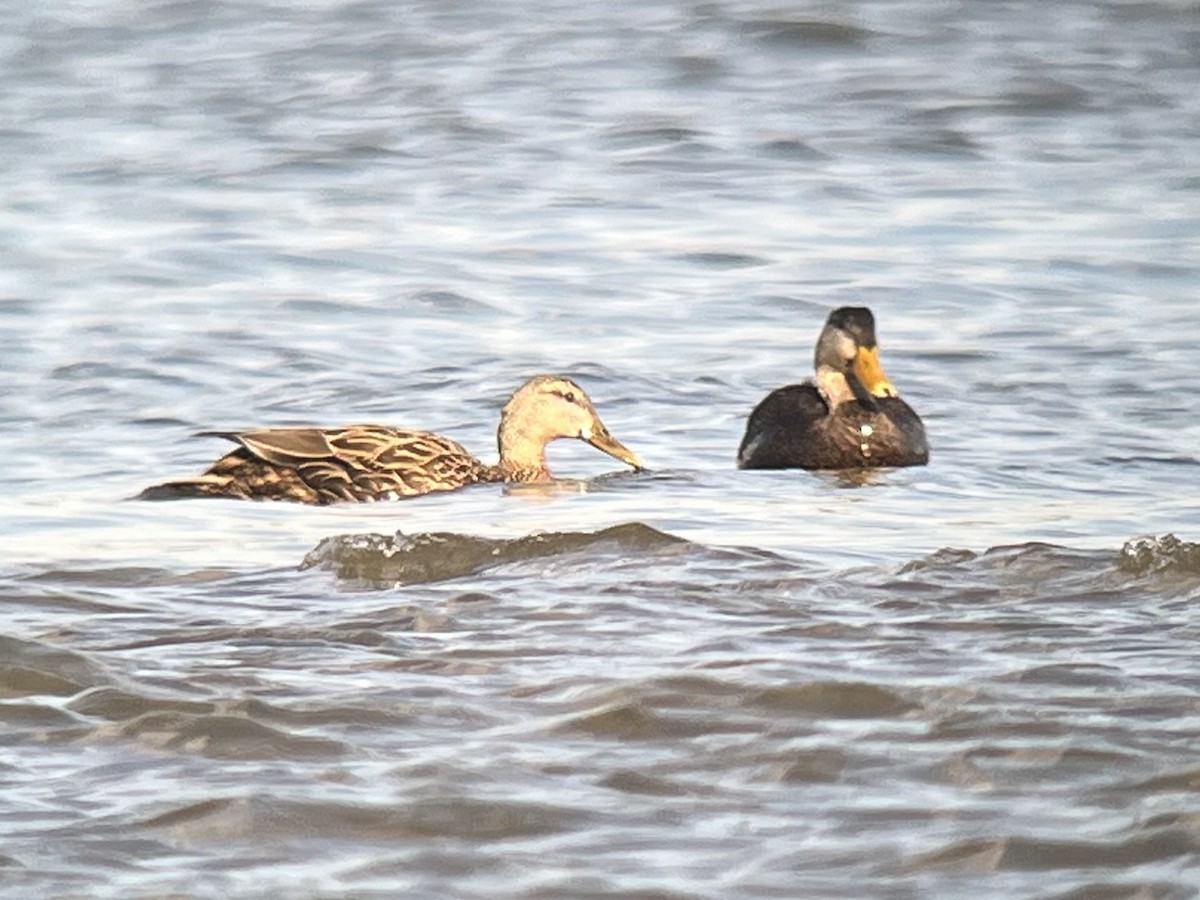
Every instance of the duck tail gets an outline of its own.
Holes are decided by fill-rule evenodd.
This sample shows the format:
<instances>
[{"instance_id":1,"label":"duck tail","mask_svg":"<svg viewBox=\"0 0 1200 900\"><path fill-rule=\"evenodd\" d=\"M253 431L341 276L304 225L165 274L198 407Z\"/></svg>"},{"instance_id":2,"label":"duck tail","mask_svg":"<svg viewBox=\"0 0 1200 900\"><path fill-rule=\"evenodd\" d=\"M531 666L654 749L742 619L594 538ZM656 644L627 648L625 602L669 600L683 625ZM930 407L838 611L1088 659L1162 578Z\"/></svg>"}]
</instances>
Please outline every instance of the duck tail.
<instances>
[{"instance_id":1,"label":"duck tail","mask_svg":"<svg viewBox=\"0 0 1200 900\"><path fill-rule=\"evenodd\" d=\"M230 491L227 479L218 480L202 477L178 480L147 487L131 499L140 500L157 501L211 497L235 497L239 495Z\"/></svg>"}]
</instances>

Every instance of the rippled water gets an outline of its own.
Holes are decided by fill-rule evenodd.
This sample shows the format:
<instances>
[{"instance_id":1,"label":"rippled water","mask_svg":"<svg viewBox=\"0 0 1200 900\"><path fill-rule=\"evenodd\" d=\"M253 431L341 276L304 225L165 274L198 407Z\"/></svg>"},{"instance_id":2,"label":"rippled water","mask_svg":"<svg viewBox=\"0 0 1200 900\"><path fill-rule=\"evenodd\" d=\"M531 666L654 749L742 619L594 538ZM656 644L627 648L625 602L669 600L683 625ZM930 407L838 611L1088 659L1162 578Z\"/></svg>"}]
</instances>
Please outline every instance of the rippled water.
<instances>
[{"instance_id":1,"label":"rippled water","mask_svg":"<svg viewBox=\"0 0 1200 900\"><path fill-rule=\"evenodd\" d=\"M1 92L0 473L0 892L9 897L493 896L1188 898L1200 884L1197 442L1193 395L1200 274L1200 13L1186 3L745 3L702 4L83 3L10 6L0 49ZM400 503L320 508L218 501L128 502L146 484L196 472L222 448L193 431L267 424L384 421L445 431L490 460L500 402L536 371L569 373L587 387L611 430L651 467L636 475L574 441L551 449L558 485L487 487ZM889 376L928 423L932 464L852 480L829 474L736 471L732 463L746 412L771 387L804 377L826 310L847 302L873 306Z\"/></svg>"}]
</instances>

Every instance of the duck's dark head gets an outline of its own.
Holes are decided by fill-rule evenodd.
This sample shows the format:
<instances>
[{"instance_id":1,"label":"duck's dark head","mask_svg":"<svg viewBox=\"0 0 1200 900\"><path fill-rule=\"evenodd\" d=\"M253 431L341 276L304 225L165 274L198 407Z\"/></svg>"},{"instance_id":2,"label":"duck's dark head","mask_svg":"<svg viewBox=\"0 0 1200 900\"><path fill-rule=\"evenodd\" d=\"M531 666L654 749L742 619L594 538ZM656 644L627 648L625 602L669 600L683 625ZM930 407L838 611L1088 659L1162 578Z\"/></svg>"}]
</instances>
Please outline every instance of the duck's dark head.
<instances>
[{"instance_id":1,"label":"duck's dark head","mask_svg":"<svg viewBox=\"0 0 1200 900\"><path fill-rule=\"evenodd\" d=\"M896 389L884 373L879 362L874 317L868 307L841 307L831 312L816 345L814 359L818 387L831 407L853 398L869 409L878 408L874 398L898 396Z\"/></svg>"}]
</instances>

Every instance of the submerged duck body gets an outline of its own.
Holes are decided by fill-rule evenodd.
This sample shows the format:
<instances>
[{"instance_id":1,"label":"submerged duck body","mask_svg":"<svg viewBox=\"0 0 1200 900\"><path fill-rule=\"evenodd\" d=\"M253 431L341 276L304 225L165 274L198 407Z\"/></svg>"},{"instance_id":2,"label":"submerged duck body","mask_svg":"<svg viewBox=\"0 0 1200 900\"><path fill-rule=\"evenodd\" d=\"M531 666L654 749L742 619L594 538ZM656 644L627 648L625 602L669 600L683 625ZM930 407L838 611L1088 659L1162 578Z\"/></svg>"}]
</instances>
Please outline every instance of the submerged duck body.
<instances>
[{"instance_id":1,"label":"submerged duck body","mask_svg":"<svg viewBox=\"0 0 1200 900\"><path fill-rule=\"evenodd\" d=\"M579 438L634 468L641 468L640 459L609 433L585 392L573 380L540 374L518 388L503 409L497 436L500 458L495 466L477 459L454 440L431 432L367 424L330 429L301 427L232 432L204 432L239 444L201 475L153 486L140 493L139 499L176 499L198 497L281 500L312 504L395 499L454 489L482 482L533 482L553 480L545 460L545 444L562 437Z\"/></svg>"},{"instance_id":2,"label":"submerged duck body","mask_svg":"<svg viewBox=\"0 0 1200 900\"><path fill-rule=\"evenodd\" d=\"M804 468L813 470L925 465L929 460L929 450L923 423L917 413L899 396L879 365L873 314L866 307L843 307L832 311L818 340L814 356L816 373L814 381L777 388L761 401L750 414L738 454L738 467L748 469Z\"/></svg>"}]
</instances>

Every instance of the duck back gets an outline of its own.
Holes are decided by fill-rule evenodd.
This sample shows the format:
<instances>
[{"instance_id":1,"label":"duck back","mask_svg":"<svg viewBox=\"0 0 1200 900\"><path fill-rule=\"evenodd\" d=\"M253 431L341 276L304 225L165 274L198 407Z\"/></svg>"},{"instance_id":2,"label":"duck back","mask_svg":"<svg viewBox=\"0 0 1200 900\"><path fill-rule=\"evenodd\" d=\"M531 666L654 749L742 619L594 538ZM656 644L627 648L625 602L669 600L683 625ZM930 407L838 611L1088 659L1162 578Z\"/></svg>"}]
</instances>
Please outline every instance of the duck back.
<instances>
[{"instance_id":1,"label":"duck back","mask_svg":"<svg viewBox=\"0 0 1200 900\"><path fill-rule=\"evenodd\" d=\"M738 451L738 468L751 469L802 468L812 470L925 465L928 461L929 453L924 427L919 417L906 402L897 397L876 398L877 410L870 410L857 401L846 402L831 411L812 382L781 387L773 391L757 405L748 418L746 431Z\"/></svg>"}]
</instances>

